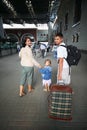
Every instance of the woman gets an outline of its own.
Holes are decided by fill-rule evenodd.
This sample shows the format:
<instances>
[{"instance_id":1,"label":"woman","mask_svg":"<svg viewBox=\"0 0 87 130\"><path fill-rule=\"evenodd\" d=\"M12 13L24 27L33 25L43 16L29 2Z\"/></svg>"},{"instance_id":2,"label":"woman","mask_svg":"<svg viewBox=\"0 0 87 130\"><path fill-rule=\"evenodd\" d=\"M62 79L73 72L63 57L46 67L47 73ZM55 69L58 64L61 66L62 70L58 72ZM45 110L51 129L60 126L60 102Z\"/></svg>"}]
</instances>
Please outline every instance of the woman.
<instances>
[{"instance_id":1,"label":"woman","mask_svg":"<svg viewBox=\"0 0 87 130\"><path fill-rule=\"evenodd\" d=\"M25 42L25 47L22 47L22 48L19 53L19 56L21 59L22 72L20 84L20 90L19 95L20 97L25 95L24 90L24 86L27 78L28 80L28 92L31 92L32 90L32 86L34 71L34 65L40 68L41 68L41 66L33 57L32 51L31 48L32 43L30 38L28 36L27 38L26 36L25 40L24 44Z\"/></svg>"}]
</instances>

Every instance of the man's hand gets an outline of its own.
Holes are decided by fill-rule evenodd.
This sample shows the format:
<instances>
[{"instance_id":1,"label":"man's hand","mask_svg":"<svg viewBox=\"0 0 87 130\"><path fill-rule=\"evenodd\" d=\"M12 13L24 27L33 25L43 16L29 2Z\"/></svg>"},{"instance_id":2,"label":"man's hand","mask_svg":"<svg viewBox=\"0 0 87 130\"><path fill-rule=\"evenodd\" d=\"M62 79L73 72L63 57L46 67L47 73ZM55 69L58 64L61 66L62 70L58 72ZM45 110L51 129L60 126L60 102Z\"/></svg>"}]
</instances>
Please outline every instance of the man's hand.
<instances>
[{"instance_id":1,"label":"man's hand","mask_svg":"<svg viewBox=\"0 0 87 130\"><path fill-rule=\"evenodd\" d=\"M59 74L58 76L58 80L62 80L62 75Z\"/></svg>"},{"instance_id":2,"label":"man's hand","mask_svg":"<svg viewBox=\"0 0 87 130\"><path fill-rule=\"evenodd\" d=\"M63 58L59 58L59 62L58 69L58 78L57 76L58 80L62 80L62 76L63 66Z\"/></svg>"}]
</instances>

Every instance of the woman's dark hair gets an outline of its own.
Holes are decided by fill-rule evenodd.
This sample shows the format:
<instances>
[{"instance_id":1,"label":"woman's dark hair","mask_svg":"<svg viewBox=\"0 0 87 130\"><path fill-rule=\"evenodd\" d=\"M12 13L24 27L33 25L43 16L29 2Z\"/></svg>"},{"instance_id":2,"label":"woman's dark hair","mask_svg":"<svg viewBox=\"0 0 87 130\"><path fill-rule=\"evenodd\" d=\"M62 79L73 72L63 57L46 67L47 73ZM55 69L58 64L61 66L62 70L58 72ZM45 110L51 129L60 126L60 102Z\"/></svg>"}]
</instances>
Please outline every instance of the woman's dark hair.
<instances>
[{"instance_id":1,"label":"woman's dark hair","mask_svg":"<svg viewBox=\"0 0 87 130\"><path fill-rule=\"evenodd\" d=\"M23 47L27 46L25 44L25 43L28 38L31 42L31 38L28 36L27 36L23 39L22 46Z\"/></svg>"},{"instance_id":2,"label":"woman's dark hair","mask_svg":"<svg viewBox=\"0 0 87 130\"><path fill-rule=\"evenodd\" d=\"M31 38L27 36L27 37L24 38L24 41L25 43L28 38L31 42Z\"/></svg>"}]
</instances>

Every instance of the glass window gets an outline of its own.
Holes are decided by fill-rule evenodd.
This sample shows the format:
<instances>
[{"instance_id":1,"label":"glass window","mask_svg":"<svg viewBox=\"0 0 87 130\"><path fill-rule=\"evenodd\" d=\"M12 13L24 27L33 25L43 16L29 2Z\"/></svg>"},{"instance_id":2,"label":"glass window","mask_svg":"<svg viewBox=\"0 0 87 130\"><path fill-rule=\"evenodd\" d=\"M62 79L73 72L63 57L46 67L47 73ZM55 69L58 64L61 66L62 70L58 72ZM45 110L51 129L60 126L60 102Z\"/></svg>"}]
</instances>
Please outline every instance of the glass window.
<instances>
[{"instance_id":1,"label":"glass window","mask_svg":"<svg viewBox=\"0 0 87 130\"><path fill-rule=\"evenodd\" d=\"M64 30L67 30L68 28L68 13L66 13L65 18L65 26Z\"/></svg>"},{"instance_id":2,"label":"glass window","mask_svg":"<svg viewBox=\"0 0 87 130\"><path fill-rule=\"evenodd\" d=\"M75 0L75 5L74 18L74 24L78 23L80 21L81 15L81 4L82 0Z\"/></svg>"}]
</instances>

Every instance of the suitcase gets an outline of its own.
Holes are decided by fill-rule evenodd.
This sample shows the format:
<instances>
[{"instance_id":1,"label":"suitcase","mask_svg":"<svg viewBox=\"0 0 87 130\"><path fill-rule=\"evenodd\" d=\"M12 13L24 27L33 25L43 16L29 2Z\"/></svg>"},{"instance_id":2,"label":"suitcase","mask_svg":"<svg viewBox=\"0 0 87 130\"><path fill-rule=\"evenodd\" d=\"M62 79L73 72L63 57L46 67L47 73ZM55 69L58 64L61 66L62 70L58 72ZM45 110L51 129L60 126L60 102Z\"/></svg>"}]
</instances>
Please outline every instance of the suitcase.
<instances>
[{"instance_id":1,"label":"suitcase","mask_svg":"<svg viewBox=\"0 0 87 130\"><path fill-rule=\"evenodd\" d=\"M55 119L58 120L72 120L72 92L73 92L71 87L67 85L59 85L55 84L51 86L50 90L50 94L48 100L48 107L49 105L48 109L49 113L49 118Z\"/></svg>"}]
</instances>

